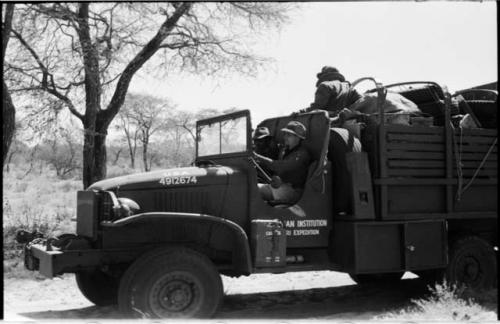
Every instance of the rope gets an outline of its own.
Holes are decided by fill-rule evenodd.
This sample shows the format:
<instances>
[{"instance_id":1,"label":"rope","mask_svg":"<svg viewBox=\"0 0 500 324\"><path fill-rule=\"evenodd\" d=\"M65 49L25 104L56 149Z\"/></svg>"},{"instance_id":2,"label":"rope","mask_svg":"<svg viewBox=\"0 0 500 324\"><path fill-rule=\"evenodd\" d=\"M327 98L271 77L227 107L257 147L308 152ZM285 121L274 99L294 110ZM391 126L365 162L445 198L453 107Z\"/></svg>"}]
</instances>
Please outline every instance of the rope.
<instances>
[{"instance_id":1,"label":"rope","mask_svg":"<svg viewBox=\"0 0 500 324\"><path fill-rule=\"evenodd\" d=\"M480 170L483 166L489 156L493 150L493 149L497 143L497 139L499 138L495 138L494 142L493 142L488 151L483 158L479 166L476 170L469 182L464 186L463 190L461 190L460 194L463 194L470 186L477 176Z\"/></svg>"},{"instance_id":2,"label":"rope","mask_svg":"<svg viewBox=\"0 0 500 324\"><path fill-rule=\"evenodd\" d=\"M460 131L460 146L461 147L457 148L457 144L455 136L455 128L450 120L450 124L453 131L453 147L455 152L456 166L457 175L458 181L458 185L456 195L456 200L459 201L461 200L461 196L463 183L462 160L461 162L462 155L461 157L462 151L462 137L463 131L462 127L459 127Z\"/></svg>"},{"instance_id":3,"label":"rope","mask_svg":"<svg viewBox=\"0 0 500 324\"><path fill-rule=\"evenodd\" d=\"M462 166L463 168L462 157L463 131L463 127L459 127L460 133L460 140L458 149L457 144L455 137L455 128L450 120L450 124L453 130L453 149L454 147L456 161L458 182L456 197L456 201L460 201L463 193L471 186L473 182L476 178L480 170L484 165L489 156L497 143L498 138L496 138L483 158L480 164L474 173L472 177L464 187L463 182L463 173Z\"/></svg>"}]
</instances>

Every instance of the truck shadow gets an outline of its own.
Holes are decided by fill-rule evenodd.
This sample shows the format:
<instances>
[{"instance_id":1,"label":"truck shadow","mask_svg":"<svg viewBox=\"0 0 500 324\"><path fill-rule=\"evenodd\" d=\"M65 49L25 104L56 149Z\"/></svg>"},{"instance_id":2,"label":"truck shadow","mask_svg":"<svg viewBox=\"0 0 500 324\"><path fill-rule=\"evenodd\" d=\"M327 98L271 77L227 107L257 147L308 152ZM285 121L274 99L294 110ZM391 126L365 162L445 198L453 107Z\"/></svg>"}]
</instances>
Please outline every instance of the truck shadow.
<instances>
[{"instance_id":1,"label":"truck shadow","mask_svg":"<svg viewBox=\"0 0 500 324\"><path fill-rule=\"evenodd\" d=\"M424 297L429 293L427 287L420 279L407 279L391 285L379 283L362 286L356 285L351 285L301 290L293 290L274 292L226 295L222 304L215 316L216 319L268 319L272 318L289 319L329 319L346 320L350 319L369 320L376 316L387 312L396 311L411 305L411 300ZM19 314L30 319L124 319L115 306L101 307L91 306L86 308L25 313Z\"/></svg>"},{"instance_id":2,"label":"truck shadow","mask_svg":"<svg viewBox=\"0 0 500 324\"><path fill-rule=\"evenodd\" d=\"M429 292L425 283L417 278L404 280L396 283L387 284L379 283L361 286L357 285L340 286L328 288L322 288L264 293L242 294L225 296L224 303L216 315L217 318L250 319L278 318L287 319L347 319L370 320L375 316L387 312L396 311L411 305L411 299L424 298Z\"/></svg>"}]
</instances>

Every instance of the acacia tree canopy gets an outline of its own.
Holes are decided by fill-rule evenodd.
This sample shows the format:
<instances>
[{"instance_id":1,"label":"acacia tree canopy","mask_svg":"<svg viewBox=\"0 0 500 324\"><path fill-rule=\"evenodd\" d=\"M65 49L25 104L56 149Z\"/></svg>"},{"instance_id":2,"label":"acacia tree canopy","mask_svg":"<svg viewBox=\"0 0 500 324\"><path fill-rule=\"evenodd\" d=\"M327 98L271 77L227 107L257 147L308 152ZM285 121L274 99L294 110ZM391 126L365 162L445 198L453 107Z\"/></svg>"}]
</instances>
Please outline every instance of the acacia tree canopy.
<instances>
[{"instance_id":1,"label":"acacia tree canopy","mask_svg":"<svg viewBox=\"0 0 500 324\"><path fill-rule=\"evenodd\" d=\"M4 76L12 93L29 93L51 95L58 100L81 121L84 129L83 168L84 188L106 176L106 136L108 127L122 106L132 78L141 69L169 72L173 70L185 72L209 74L231 72L236 72L253 75L267 60L254 54L248 37L260 32L264 33L279 27L285 22L293 5L288 3L205 2L137 3L106 2L102 3L32 3L16 5L10 34L12 44L7 48Z\"/></svg>"}]
</instances>

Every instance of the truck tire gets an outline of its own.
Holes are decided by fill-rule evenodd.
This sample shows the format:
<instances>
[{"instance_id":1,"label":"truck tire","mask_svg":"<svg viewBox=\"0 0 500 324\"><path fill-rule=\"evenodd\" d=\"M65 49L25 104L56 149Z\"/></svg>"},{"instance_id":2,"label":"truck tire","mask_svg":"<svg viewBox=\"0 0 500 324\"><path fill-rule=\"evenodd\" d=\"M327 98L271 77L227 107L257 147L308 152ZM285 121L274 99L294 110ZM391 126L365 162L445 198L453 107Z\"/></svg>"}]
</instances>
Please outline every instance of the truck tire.
<instances>
[{"instance_id":1,"label":"truck tire","mask_svg":"<svg viewBox=\"0 0 500 324\"><path fill-rule=\"evenodd\" d=\"M404 274L404 272L396 272L392 273L388 273L368 274L349 274L352 280L356 282L357 284L362 285L374 283L391 283L396 282L400 280Z\"/></svg>"},{"instance_id":2,"label":"truck tire","mask_svg":"<svg viewBox=\"0 0 500 324\"><path fill-rule=\"evenodd\" d=\"M449 262L445 274L446 278L449 283L456 283L463 284L467 287L477 289L494 287L496 285L497 269L496 256L493 247L486 241L476 236L467 236L457 240L451 245Z\"/></svg>"},{"instance_id":3,"label":"truck tire","mask_svg":"<svg viewBox=\"0 0 500 324\"><path fill-rule=\"evenodd\" d=\"M441 284L445 278L445 269L433 269L429 270L426 270L414 271L415 274L419 276L420 280L421 280L427 285L434 286L437 282L437 284Z\"/></svg>"},{"instance_id":4,"label":"truck tire","mask_svg":"<svg viewBox=\"0 0 500 324\"><path fill-rule=\"evenodd\" d=\"M118 280L106 274L99 270L94 270L92 271L86 271L78 272L75 274L78 287L83 295L90 301L96 305L99 306L115 305L117 303L118 289Z\"/></svg>"},{"instance_id":5,"label":"truck tire","mask_svg":"<svg viewBox=\"0 0 500 324\"><path fill-rule=\"evenodd\" d=\"M211 317L216 311L222 299L223 294L222 281L216 268L209 258L202 254L193 250L185 248L161 248L146 254L135 261L125 273L121 281L118 294L118 303L120 311L125 315L134 316L160 318L204 318Z\"/></svg>"}]
</instances>

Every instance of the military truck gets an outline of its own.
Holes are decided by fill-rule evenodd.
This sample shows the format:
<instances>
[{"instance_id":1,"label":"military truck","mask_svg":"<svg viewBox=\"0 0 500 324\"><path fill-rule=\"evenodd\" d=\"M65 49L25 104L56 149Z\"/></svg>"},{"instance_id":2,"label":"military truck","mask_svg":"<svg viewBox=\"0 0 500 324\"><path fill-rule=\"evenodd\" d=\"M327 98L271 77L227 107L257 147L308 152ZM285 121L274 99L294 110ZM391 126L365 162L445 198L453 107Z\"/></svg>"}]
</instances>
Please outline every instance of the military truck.
<instances>
[{"instance_id":1,"label":"military truck","mask_svg":"<svg viewBox=\"0 0 500 324\"><path fill-rule=\"evenodd\" d=\"M129 175L98 181L85 190L77 192L76 233L53 238L34 238L25 246L25 266L48 277L74 272L78 286L85 297L97 305L118 304L121 311L131 316L163 317L209 317L214 315L223 297L222 275L235 277L263 273L283 273L293 271L330 270L348 273L358 283L399 280L406 271L414 272L423 278L438 279L442 277L474 287L496 286L497 215L497 128L466 128L453 126L453 117L462 111L453 111L453 97L434 82L415 82L384 86L374 78L364 78L352 84L367 80L375 82L381 108L388 90L397 91L416 103L421 109L434 114L430 124L392 124L382 108L373 117L373 121L356 130L331 126L328 114L322 111L266 119L256 126L266 126L279 142L283 139L280 130L291 120L298 120L307 127L307 137L303 143L313 158L301 200L291 206L279 201L264 201L257 190L262 172L253 159L251 118L248 109L198 121L196 125L196 158L191 166ZM353 143L360 140L362 151L351 150ZM27 241L27 233L19 233L19 241ZM328 150L330 141L337 141L329 155Z\"/></svg>"}]
</instances>

